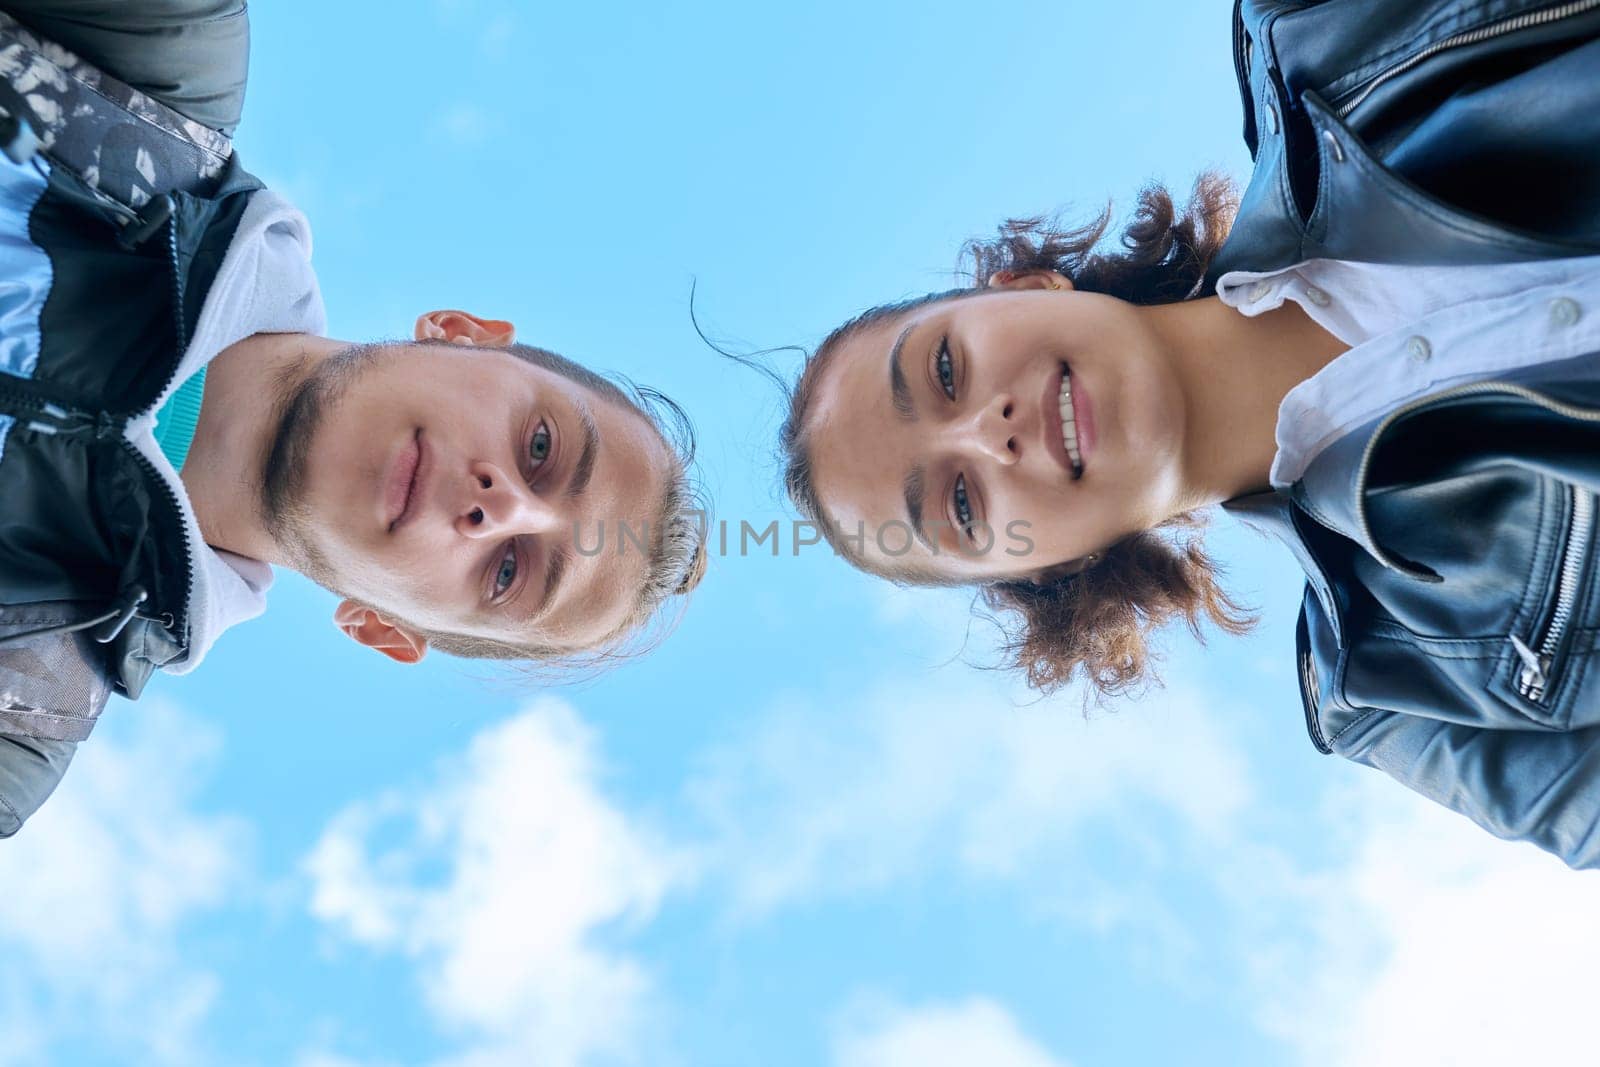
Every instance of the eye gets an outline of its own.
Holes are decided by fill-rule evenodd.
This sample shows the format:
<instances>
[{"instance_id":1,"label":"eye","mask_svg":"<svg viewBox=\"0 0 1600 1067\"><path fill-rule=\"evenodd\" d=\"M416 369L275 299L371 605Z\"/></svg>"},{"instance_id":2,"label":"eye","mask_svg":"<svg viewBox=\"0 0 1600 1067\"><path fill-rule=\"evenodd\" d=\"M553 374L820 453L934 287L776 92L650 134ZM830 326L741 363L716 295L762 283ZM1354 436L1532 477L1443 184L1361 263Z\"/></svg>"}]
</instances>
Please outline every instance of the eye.
<instances>
[{"instance_id":1,"label":"eye","mask_svg":"<svg viewBox=\"0 0 1600 1067\"><path fill-rule=\"evenodd\" d=\"M542 422L530 437L528 449L529 458L534 468L540 466L549 456L552 444L552 435L547 426Z\"/></svg>"},{"instance_id":2,"label":"eye","mask_svg":"<svg viewBox=\"0 0 1600 1067\"><path fill-rule=\"evenodd\" d=\"M501 558L493 580L493 591L495 598L502 597L515 581L518 571L518 566L514 545L508 545Z\"/></svg>"},{"instance_id":3,"label":"eye","mask_svg":"<svg viewBox=\"0 0 1600 1067\"><path fill-rule=\"evenodd\" d=\"M940 339L935 359L935 368L940 385L948 399L955 400L955 381L953 363L949 349L948 336Z\"/></svg>"},{"instance_id":4,"label":"eye","mask_svg":"<svg viewBox=\"0 0 1600 1067\"><path fill-rule=\"evenodd\" d=\"M965 534L969 532L973 521L964 475L958 475L955 481L952 497L953 511L957 527Z\"/></svg>"}]
</instances>

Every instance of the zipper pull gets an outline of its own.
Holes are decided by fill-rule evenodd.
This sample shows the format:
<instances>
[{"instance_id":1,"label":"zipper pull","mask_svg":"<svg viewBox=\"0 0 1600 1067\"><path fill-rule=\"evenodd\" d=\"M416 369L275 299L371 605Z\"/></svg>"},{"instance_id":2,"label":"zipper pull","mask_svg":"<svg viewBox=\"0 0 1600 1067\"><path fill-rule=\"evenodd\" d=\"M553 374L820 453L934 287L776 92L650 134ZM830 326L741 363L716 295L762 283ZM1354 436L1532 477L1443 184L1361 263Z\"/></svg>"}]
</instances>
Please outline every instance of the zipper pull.
<instances>
[{"instance_id":1,"label":"zipper pull","mask_svg":"<svg viewBox=\"0 0 1600 1067\"><path fill-rule=\"evenodd\" d=\"M1536 653L1516 635L1512 634L1507 637L1523 664L1523 668L1519 675L1519 686L1525 690L1534 689L1542 691L1547 684L1547 671L1550 665L1549 657L1542 657Z\"/></svg>"},{"instance_id":2,"label":"zipper pull","mask_svg":"<svg viewBox=\"0 0 1600 1067\"><path fill-rule=\"evenodd\" d=\"M133 251L152 237L164 226L174 213L175 203L172 196L164 194L150 200L133 217L126 220L116 240L124 248Z\"/></svg>"},{"instance_id":3,"label":"zipper pull","mask_svg":"<svg viewBox=\"0 0 1600 1067\"><path fill-rule=\"evenodd\" d=\"M37 417L29 421L25 426L31 431L46 435L69 434L81 428L83 424L83 417L80 413L63 408L53 403L47 401L40 402L36 413Z\"/></svg>"},{"instance_id":4,"label":"zipper pull","mask_svg":"<svg viewBox=\"0 0 1600 1067\"><path fill-rule=\"evenodd\" d=\"M65 409L53 403L47 401L40 403L34 417L25 425L28 430L47 435L88 436L99 441L120 435L123 421L120 417L104 412L93 414L81 411Z\"/></svg>"}]
</instances>

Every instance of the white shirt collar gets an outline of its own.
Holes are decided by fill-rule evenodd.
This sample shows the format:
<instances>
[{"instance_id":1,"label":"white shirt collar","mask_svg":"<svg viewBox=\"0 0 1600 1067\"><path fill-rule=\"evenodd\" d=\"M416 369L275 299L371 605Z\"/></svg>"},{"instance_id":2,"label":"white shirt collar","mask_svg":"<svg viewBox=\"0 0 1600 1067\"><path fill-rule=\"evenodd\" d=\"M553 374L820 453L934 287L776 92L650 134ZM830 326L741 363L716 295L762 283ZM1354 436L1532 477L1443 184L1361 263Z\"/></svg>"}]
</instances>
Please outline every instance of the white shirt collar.
<instances>
[{"instance_id":1,"label":"white shirt collar","mask_svg":"<svg viewBox=\"0 0 1600 1067\"><path fill-rule=\"evenodd\" d=\"M1600 256L1523 263L1441 267L1312 260L1275 272L1229 272L1219 280L1217 292L1221 302L1254 317L1293 299L1324 329L1351 348L1290 392L1279 407L1271 482L1281 489L1294 483L1326 445L1409 400L1460 382L1489 378L1534 365L1600 352Z\"/></svg>"}]
</instances>

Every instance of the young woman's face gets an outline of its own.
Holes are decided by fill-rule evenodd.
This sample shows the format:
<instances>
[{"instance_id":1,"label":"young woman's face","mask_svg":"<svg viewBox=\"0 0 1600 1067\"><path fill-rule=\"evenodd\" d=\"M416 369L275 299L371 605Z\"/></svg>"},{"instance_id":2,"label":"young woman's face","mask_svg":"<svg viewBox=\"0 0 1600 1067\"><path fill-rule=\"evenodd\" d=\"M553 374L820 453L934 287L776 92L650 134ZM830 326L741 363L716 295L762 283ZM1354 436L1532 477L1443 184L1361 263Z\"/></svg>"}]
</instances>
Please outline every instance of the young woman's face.
<instances>
[{"instance_id":1,"label":"young woman's face","mask_svg":"<svg viewBox=\"0 0 1600 1067\"><path fill-rule=\"evenodd\" d=\"M817 496L828 519L839 524L871 566L886 572L945 581L1040 576L1170 517L1179 489L1185 406L1159 337L1131 304L1101 295L1044 288L1059 276L1030 276L984 293L927 304L858 331L838 347L821 373L804 428Z\"/></svg>"}]
</instances>

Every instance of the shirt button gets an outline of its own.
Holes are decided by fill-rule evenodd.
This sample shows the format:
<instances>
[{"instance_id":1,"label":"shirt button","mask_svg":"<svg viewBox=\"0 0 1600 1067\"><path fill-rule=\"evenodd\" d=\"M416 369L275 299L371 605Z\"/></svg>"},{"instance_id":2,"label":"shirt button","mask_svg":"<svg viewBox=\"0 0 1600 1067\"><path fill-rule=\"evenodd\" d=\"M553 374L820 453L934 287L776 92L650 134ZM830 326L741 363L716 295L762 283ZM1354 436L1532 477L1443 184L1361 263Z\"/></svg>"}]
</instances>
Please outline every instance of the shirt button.
<instances>
[{"instance_id":1,"label":"shirt button","mask_svg":"<svg viewBox=\"0 0 1600 1067\"><path fill-rule=\"evenodd\" d=\"M1406 343L1406 351L1412 360L1420 363L1429 359L1431 355L1431 346L1427 339L1421 336L1412 336Z\"/></svg>"},{"instance_id":2,"label":"shirt button","mask_svg":"<svg viewBox=\"0 0 1600 1067\"><path fill-rule=\"evenodd\" d=\"M1271 284L1265 281L1258 281L1251 286L1248 292L1248 299L1253 302L1262 300L1272 293L1273 288Z\"/></svg>"},{"instance_id":3,"label":"shirt button","mask_svg":"<svg viewBox=\"0 0 1600 1067\"><path fill-rule=\"evenodd\" d=\"M1313 286L1307 288L1305 295L1313 304L1319 307L1326 307L1330 304L1331 299L1327 293L1319 288Z\"/></svg>"},{"instance_id":4,"label":"shirt button","mask_svg":"<svg viewBox=\"0 0 1600 1067\"><path fill-rule=\"evenodd\" d=\"M1570 326L1575 324L1581 316L1581 309L1577 302L1569 298L1563 297L1550 302L1550 317L1553 324L1557 326Z\"/></svg>"}]
</instances>

